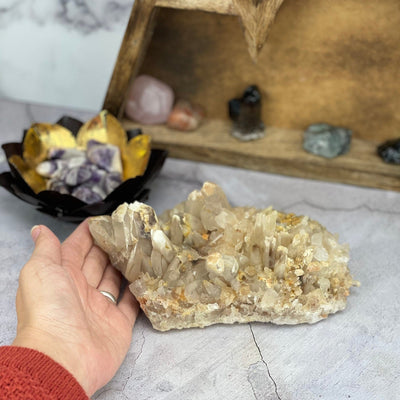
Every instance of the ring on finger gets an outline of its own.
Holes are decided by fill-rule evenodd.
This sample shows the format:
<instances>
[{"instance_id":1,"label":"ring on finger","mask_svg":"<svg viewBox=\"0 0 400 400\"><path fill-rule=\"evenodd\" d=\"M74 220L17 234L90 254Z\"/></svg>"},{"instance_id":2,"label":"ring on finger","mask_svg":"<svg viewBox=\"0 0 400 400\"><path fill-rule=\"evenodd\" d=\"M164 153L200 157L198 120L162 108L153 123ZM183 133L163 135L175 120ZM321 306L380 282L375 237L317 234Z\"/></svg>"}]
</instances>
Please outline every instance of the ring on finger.
<instances>
[{"instance_id":1,"label":"ring on finger","mask_svg":"<svg viewBox=\"0 0 400 400\"><path fill-rule=\"evenodd\" d=\"M113 294L107 291L100 290L99 292L115 305L117 304L117 300Z\"/></svg>"}]
</instances>

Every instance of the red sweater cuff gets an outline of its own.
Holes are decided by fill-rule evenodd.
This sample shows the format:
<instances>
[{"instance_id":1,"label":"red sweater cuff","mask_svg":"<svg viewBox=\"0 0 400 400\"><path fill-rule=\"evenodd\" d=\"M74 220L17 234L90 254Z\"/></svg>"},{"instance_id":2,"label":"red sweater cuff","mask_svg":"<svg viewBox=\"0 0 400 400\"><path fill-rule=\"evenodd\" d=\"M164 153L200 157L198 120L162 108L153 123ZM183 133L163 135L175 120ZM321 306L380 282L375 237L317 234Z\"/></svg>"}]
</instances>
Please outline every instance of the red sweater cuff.
<instances>
[{"instance_id":1,"label":"red sweater cuff","mask_svg":"<svg viewBox=\"0 0 400 400\"><path fill-rule=\"evenodd\" d=\"M72 374L59 364L46 355L38 351L32 349L14 346L5 346L0 348L0 399L6 398L11 400L22 399L38 399L51 400L60 399L89 400L84 391Z\"/></svg>"}]
</instances>

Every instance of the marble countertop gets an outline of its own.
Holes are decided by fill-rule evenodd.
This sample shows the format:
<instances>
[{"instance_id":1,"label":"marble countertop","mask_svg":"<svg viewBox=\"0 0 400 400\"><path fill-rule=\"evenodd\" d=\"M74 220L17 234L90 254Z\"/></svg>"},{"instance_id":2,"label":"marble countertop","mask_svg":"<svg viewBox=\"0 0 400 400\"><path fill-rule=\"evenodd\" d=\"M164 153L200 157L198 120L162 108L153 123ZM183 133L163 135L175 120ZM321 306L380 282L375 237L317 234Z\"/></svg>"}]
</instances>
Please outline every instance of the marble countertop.
<instances>
[{"instance_id":1,"label":"marble countertop","mask_svg":"<svg viewBox=\"0 0 400 400\"><path fill-rule=\"evenodd\" d=\"M142 313L134 328L132 344L123 365L110 383L95 394L93 400L134 399L138 400L153 399L168 400L183 399L216 400L224 399L341 400L399 399L400 387L400 299L399 295L400 269L399 257L400 221L400 193L293 178L221 166L172 159L168 159L160 175L154 182L148 203L160 212L183 200L191 190L198 189L206 179L221 185L233 205L273 206L278 209L309 215L340 236L340 241L349 243L351 251L350 269L354 278L361 282L361 287L352 289L346 309L315 325L284 326L256 323L229 326L217 325L202 329L193 329L161 333L154 330ZM29 233L34 224L46 224L63 240L76 226L40 213L0 188L0 257L2 266L0 270L0 346L11 343L16 329L15 300L19 271L30 255L33 248ZM22 129L34 121L51 122L66 114L83 119L91 117L88 113L0 100L1 142L20 141ZM0 170L6 170L4 155L0 154Z\"/></svg>"}]
</instances>

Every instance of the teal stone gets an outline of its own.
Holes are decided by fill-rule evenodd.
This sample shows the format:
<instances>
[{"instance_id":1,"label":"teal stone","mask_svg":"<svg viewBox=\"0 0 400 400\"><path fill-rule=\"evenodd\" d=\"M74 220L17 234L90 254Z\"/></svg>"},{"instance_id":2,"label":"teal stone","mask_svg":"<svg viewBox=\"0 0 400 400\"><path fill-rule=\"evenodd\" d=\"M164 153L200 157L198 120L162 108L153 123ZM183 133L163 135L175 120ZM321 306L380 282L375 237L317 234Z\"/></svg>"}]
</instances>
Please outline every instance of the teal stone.
<instances>
[{"instance_id":1,"label":"teal stone","mask_svg":"<svg viewBox=\"0 0 400 400\"><path fill-rule=\"evenodd\" d=\"M317 124L313 124L308 127L304 133L303 143L303 147L306 151L319 156L327 158L333 158L348 152L350 148L352 134L351 130L341 127L337 127L324 123L319 123Z\"/></svg>"}]
</instances>

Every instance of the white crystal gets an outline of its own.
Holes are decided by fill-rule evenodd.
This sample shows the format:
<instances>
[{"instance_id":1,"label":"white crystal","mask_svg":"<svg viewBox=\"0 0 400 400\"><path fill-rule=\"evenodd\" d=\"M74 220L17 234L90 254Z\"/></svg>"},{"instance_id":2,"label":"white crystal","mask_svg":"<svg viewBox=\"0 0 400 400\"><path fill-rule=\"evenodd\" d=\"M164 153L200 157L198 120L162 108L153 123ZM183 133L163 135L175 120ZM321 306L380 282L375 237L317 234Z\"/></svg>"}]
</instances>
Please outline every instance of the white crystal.
<instances>
[{"instance_id":1,"label":"white crystal","mask_svg":"<svg viewBox=\"0 0 400 400\"><path fill-rule=\"evenodd\" d=\"M191 327L203 327L211 324L258 321L282 324L313 323L344 308L350 287L359 284L351 278L347 265L348 259L348 247L338 243L337 238L318 223L305 217L282 213L270 208L259 210L249 207L231 207L221 189L216 185L206 182L201 190L191 193L186 201L167 211L158 219L153 209L143 203L123 204L112 215L91 218L89 222L90 229L96 243L109 254L111 261L131 283L130 288L156 330Z\"/></svg>"}]
</instances>

